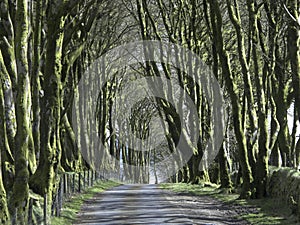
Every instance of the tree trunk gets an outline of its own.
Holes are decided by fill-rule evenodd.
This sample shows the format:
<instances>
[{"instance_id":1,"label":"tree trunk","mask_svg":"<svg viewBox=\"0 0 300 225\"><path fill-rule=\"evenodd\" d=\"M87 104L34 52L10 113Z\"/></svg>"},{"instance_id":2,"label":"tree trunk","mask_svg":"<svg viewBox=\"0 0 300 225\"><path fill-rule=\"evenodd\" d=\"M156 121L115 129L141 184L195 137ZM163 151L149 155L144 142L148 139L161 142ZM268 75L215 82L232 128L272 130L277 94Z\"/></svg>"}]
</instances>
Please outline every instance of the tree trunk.
<instances>
[{"instance_id":1,"label":"tree trunk","mask_svg":"<svg viewBox=\"0 0 300 225\"><path fill-rule=\"evenodd\" d=\"M0 203L1 207L0 208L0 223L3 224L8 224L9 222L9 214L7 205L6 192L5 187L4 189L3 180L5 183L5 180L9 180L9 177L4 177L2 172L4 167L5 170L5 164L3 167L2 163L3 161L6 165L8 159L7 155L10 151L6 133L5 112L4 98L2 86L0 84L0 152ZM3 82L4 72L4 64L1 52L0 50L0 80L1 84ZM11 159L11 163L13 163L11 154L9 154ZM3 156L4 156L6 160L2 160Z\"/></svg>"},{"instance_id":2,"label":"tree trunk","mask_svg":"<svg viewBox=\"0 0 300 225\"><path fill-rule=\"evenodd\" d=\"M297 107L298 113L298 118L300 115L300 28L299 9L300 5L298 1L296 0L289 0L288 3L288 9L290 13L289 17L288 36L288 47L289 57L291 64L292 75L294 92L295 100L295 107Z\"/></svg>"},{"instance_id":3,"label":"tree trunk","mask_svg":"<svg viewBox=\"0 0 300 225\"><path fill-rule=\"evenodd\" d=\"M40 71L41 49L41 36L42 14L42 0L37 0L36 3L36 15L34 36L33 45L34 45L33 50L34 50L33 57L33 64L31 81L32 93L32 108L33 122L32 129L35 151L38 156L40 153L40 98L41 92L40 94L41 89L40 78Z\"/></svg>"},{"instance_id":4,"label":"tree trunk","mask_svg":"<svg viewBox=\"0 0 300 225\"><path fill-rule=\"evenodd\" d=\"M13 189L13 203L12 207L17 211L17 219L16 224L26 224L26 220L29 194L29 188L28 184L29 174L28 168L29 164L28 151L30 143L29 142L31 132L30 129L30 111L28 105L30 97L30 83L29 79L27 55L28 32L27 1L25 0L17 1L16 36L16 58L18 74L17 99L16 103L17 119L17 132L16 137L15 160L15 179Z\"/></svg>"},{"instance_id":5,"label":"tree trunk","mask_svg":"<svg viewBox=\"0 0 300 225\"><path fill-rule=\"evenodd\" d=\"M256 170L255 175L256 193L256 197L260 198L265 196L266 194L268 170L268 146L269 148L268 139L268 135L266 110L266 104L265 91L266 87L262 79L262 76L259 65L260 57L257 49L259 44L259 40L257 22L258 24L257 15L257 11L255 7L255 0L248 0L247 3L248 7L249 17L250 30L251 34L250 36L252 43L252 57L254 66L254 70L256 87L258 107L258 130L259 136L258 142L259 150Z\"/></svg>"},{"instance_id":6,"label":"tree trunk","mask_svg":"<svg viewBox=\"0 0 300 225\"><path fill-rule=\"evenodd\" d=\"M222 145L219 152L218 159L220 168L220 172L221 188L229 189L229 192L232 188L232 184L229 171L228 168L228 164L227 157L225 151L223 143Z\"/></svg>"},{"instance_id":7,"label":"tree trunk","mask_svg":"<svg viewBox=\"0 0 300 225\"><path fill-rule=\"evenodd\" d=\"M3 108L1 104L0 106L2 111L0 111L1 112L0 119L4 124L3 124L0 132L1 144L0 148L1 150L1 160L2 166L1 164L3 182L4 186L7 191L11 191L11 187L13 186L14 171L13 167L14 163L14 159L13 154L10 148L8 134L7 135L6 119L7 117L5 116L6 112L5 107L6 107L4 94L3 93L5 89L4 85L0 85L0 86L2 93L3 98L1 99L3 102ZM5 84L7 80L8 73L4 64L3 58L0 50L0 80L1 84ZM15 149L15 147L12 148Z\"/></svg>"},{"instance_id":8,"label":"tree trunk","mask_svg":"<svg viewBox=\"0 0 300 225\"><path fill-rule=\"evenodd\" d=\"M47 26L48 30L46 54L44 80L43 84L44 96L41 101L41 126L41 142L40 149L41 147L40 161L37 170L30 180L30 186L35 192L42 195L47 194L49 204L52 204L52 193L55 189L56 176L60 165L61 154L60 137L61 108L62 94L61 74L62 66L62 43L64 34L63 30L65 18L58 13L59 10L55 8L55 4L53 5L49 5L50 8L47 17Z\"/></svg>"},{"instance_id":9,"label":"tree trunk","mask_svg":"<svg viewBox=\"0 0 300 225\"><path fill-rule=\"evenodd\" d=\"M15 36L13 23L11 18L15 19L10 15L11 4L6 0L1 4L0 16L2 21L0 24L0 46L2 57L2 67L5 71L2 84L5 103L5 113L6 131L10 150L14 153L15 145L16 122L14 93L16 92L17 78L17 72L15 56ZM4 171L3 175L6 176L6 172ZM5 181L3 185L7 186ZM11 186L8 187L11 188Z\"/></svg>"}]
</instances>

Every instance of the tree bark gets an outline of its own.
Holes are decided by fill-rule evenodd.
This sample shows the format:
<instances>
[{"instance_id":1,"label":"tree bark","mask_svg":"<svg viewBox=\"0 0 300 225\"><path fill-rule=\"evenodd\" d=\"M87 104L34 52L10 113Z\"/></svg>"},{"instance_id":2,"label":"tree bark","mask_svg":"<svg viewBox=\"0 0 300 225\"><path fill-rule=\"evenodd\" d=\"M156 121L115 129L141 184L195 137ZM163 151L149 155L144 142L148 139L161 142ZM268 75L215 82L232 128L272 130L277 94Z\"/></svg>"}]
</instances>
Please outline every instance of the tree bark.
<instances>
[{"instance_id":1,"label":"tree bark","mask_svg":"<svg viewBox=\"0 0 300 225\"><path fill-rule=\"evenodd\" d=\"M28 158L30 141L30 112L28 104L30 97L30 83L29 79L27 55L28 37L28 23L27 0L21 0L17 2L16 35L16 57L18 76L19 76L17 90L16 110L17 112L17 132L16 137L15 160L15 179L13 189L13 202L12 207L17 210L17 224L26 224L26 216L28 204L29 192L28 179L29 181L29 172L28 167L30 163Z\"/></svg>"},{"instance_id":2,"label":"tree bark","mask_svg":"<svg viewBox=\"0 0 300 225\"><path fill-rule=\"evenodd\" d=\"M9 177L4 177L2 171L4 171L6 166L1 164L12 163L13 163L12 158L10 151L7 137L6 133L5 112L5 108L3 90L1 84L0 86L0 152L0 203L1 207L0 208L0 222L1 224L5 224L9 223L9 215L7 202L6 195L6 191L4 186L3 183L9 181ZM3 81L4 73L8 71L4 71L4 62L3 60L1 50L0 53L0 82L2 83ZM8 158L11 158L11 161L9 162ZM7 157L7 153L9 156L11 157Z\"/></svg>"},{"instance_id":3,"label":"tree bark","mask_svg":"<svg viewBox=\"0 0 300 225\"><path fill-rule=\"evenodd\" d=\"M40 157L40 161L37 170L30 180L30 187L37 193L43 195L47 194L49 204L52 204L52 194L56 187L56 180L60 164L61 155L60 134L61 111L62 95L61 73L62 67L62 44L64 33L63 29L65 20L65 17L60 14L63 7L58 9L54 1L49 1L49 10L46 18L48 31L47 40L47 44L45 60L44 82L42 87L44 91L44 96L41 101L41 135L40 139L41 141L40 146L41 150Z\"/></svg>"},{"instance_id":4,"label":"tree bark","mask_svg":"<svg viewBox=\"0 0 300 225\"><path fill-rule=\"evenodd\" d=\"M267 182L268 170L268 152L269 144L267 124L267 116L266 114L267 110L265 92L266 87L262 78L263 77L260 69L259 62L261 59L258 50L259 42L258 29L258 18L255 0L247 0L247 4L248 8L250 29L250 36L252 44L252 58L254 69L256 89L257 96L258 110L258 130L259 134L258 141L259 150L256 170L255 175L256 193L256 197L260 198L266 195ZM264 43L260 43L262 45Z\"/></svg>"},{"instance_id":5,"label":"tree bark","mask_svg":"<svg viewBox=\"0 0 300 225\"><path fill-rule=\"evenodd\" d=\"M294 92L295 100L295 107L297 108L298 112L298 117L300 117L300 20L299 9L300 5L298 1L296 0L289 0L288 3L288 9L290 13L289 17L288 34L288 47L289 57L291 64L292 76ZM300 118L297 119L300 120Z\"/></svg>"}]
</instances>

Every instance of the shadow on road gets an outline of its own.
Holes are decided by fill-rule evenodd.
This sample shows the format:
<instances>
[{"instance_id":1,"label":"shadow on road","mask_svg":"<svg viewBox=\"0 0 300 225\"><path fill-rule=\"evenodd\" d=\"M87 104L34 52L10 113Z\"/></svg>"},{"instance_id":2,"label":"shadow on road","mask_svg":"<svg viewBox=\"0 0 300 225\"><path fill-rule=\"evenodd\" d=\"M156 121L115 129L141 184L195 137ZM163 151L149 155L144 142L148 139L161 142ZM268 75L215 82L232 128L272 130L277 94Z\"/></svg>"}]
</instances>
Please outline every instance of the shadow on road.
<instances>
[{"instance_id":1,"label":"shadow on road","mask_svg":"<svg viewBox=\"0 0 300 225\"><path fill-rule=\"evenodd\" d=\"M235 218L237 216L237 212L229 206L209 197L201 196L195 196L173 193L169 191L160 189L157 185L121 185L98 195L84 204L81 211L78 215L77 220L74 224L107 224L186 224L219 225L226 224L230 225L235 224L243 225L247 224L246 222Z\"/></svg>"}]
</instances>

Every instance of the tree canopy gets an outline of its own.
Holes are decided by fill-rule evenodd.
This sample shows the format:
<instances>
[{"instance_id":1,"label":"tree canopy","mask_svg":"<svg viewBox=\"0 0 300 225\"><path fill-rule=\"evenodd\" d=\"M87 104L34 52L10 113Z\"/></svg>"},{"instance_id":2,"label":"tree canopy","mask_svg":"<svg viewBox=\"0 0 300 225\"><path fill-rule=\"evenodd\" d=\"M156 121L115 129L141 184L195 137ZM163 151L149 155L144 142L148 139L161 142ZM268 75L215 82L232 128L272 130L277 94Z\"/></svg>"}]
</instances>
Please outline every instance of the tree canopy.
<instances>
[{"instance_id":1,"label":"tree canopy","mask_svg":"<svg viewBox=\"0 0 300 225\"><path fill-rule=\"evenodd\" d=\"M123 181L141 183L171 181L197 184L201 180L216 182L228 190L241 186L240 198L265 198L269 166L300 167L300 17L299 13L300 5L297 0L283 0L276 2L269 0L166 0L118 0L114 1L100 0L1 0L0 7L0 146L1 151L0 190L0 223L26 224L30 192L48 197L48 205L53 203L61 173L90 169L102 172L105 176ZM232 180L232 173L238 175Z\"/></svg>"}]
</instances>

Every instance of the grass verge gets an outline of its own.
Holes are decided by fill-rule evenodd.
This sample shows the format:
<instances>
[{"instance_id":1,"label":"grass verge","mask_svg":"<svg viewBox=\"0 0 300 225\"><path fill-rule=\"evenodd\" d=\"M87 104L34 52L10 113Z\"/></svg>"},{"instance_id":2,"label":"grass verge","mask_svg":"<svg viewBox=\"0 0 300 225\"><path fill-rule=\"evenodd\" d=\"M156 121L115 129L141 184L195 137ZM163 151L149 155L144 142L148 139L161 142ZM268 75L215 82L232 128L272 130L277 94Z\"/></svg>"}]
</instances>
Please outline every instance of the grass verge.
<instances>
[{"instance_id":1,"label":"grass verge","mask_svg":"<svg viewBox=\"0 0 300 225\"><path fill-rule=\"evenodd\" d=\"M169 183L165 184L161 184L160 187L162 188L171 190L178 193L189 193L198 196L209 196L217 199L227 204L237 205L245 207L245 211L241 209L240 218L248 221L249 224L258 225L300 225L299 221L297 222L296 216L292 215L291 210L284 202L278 199L272 198L241 200L238 199L239 195L237 194L228 194L226 193L216 185L204 184L194 185L182 183L174 184ZM247 207L256 208L255 213L253 213L253 210L247 211Z\"/></svg>"},{"instance_id":2,"label":"grass verge","mask_svg":"<svg viewBox=\"0 0 300 225\"><path fill-rule=\"evenodd\" d=\"M78 194L77 194L63 204L63 207L61 211L61 216L59 217L52 217L51 220L51 224L56 225L70 225L75 221L76 217L76 215L80 210L85 200L93 198L95 195L108 189L116 186L121 185L120 184L113 181L100 181L94 186L89 188L82 193Z\"/></svg>"}]
</instances>

